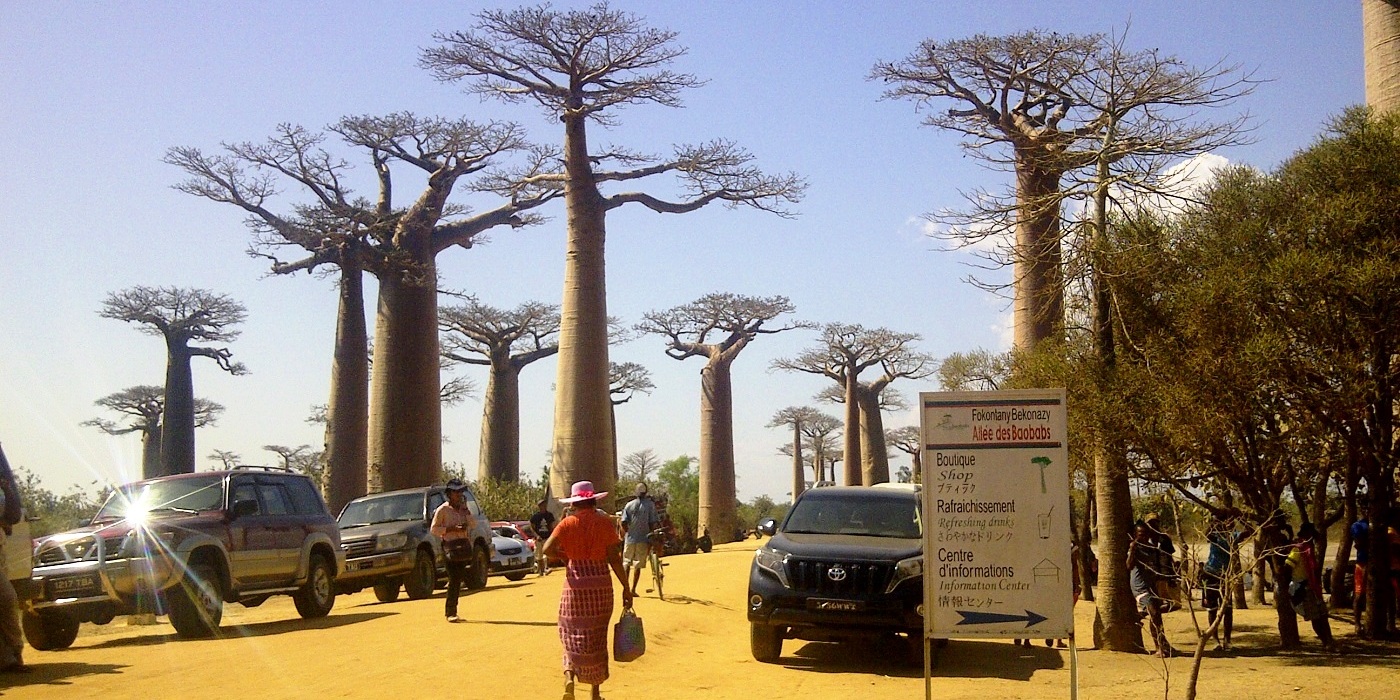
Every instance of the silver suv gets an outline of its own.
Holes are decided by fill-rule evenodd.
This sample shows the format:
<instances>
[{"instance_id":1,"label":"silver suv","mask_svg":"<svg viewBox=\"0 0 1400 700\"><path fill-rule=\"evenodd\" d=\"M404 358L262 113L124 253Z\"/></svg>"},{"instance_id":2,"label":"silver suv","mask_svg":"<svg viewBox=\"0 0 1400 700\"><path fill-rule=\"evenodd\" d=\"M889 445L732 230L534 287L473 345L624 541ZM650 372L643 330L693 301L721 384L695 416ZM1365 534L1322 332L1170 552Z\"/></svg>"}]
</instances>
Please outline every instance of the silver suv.
<instances>
[{"instance_id":1,"label":"silver suv","mask_svg":"<svg viewBox=\"0 0 1400 700\"><path fill-rule=\"evenodd\" d=\"M302 618L327 616L335 602L335 577L345 568L337 527L310 478L284 470L245 467L232 470L175 475L137 482L114 490L87 526L49 536L35 544L33 578L41 593L22 617L26 636L33 647L42 650L65 648L74 642L80 621L105 624L120 614L145 612L167 614L178 635L188 637L210 636L217 630L226 601L255 607L274 594L291 595Z\"/></svg>"},{"instance_id":2,"label":"silver suv","mask_svg":"<svg viewBox=\"0 0 1400 700\"><path fill-rule=\"evenodd\" d=\"M348 502L338 518L346 561L345 571L336 583L340 593L353 593L372 586L379 601L388 603L397 600L401 587L413 600L431 596L438 584L446 581L446 561L442 553L441 540L429 532L432 517L437 508L446 501L444 487L440 485L366 495ZM490 562L495 552L492 541L493 533L474 495L468 490L463 493L468 508L476 520L477 526L473 533L474 557L468 565L467 589L478 589L486 587Z\"/></svg>"}]
</instances>

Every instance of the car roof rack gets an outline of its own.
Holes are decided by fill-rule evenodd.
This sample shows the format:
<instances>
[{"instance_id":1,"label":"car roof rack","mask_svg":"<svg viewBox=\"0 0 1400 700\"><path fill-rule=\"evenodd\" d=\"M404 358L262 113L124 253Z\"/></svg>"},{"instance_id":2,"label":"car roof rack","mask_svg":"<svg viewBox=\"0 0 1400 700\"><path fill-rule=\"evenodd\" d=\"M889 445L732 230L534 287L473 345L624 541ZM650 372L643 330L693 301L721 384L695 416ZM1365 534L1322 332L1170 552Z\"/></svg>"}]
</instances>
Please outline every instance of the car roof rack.
<instances>
[{"instance_id":1,"label":"car roof rack","mask_svg":"<svg viewBox=\"0 0 1400 700\"><path fill-rule=\"evenodd\" d=\"M291 468L278 466L256 465L235 465L230 468L230 471L239 471L243 470L254 471L271 471L287 473L296 473Z\"/></svg>"}]
</instances>

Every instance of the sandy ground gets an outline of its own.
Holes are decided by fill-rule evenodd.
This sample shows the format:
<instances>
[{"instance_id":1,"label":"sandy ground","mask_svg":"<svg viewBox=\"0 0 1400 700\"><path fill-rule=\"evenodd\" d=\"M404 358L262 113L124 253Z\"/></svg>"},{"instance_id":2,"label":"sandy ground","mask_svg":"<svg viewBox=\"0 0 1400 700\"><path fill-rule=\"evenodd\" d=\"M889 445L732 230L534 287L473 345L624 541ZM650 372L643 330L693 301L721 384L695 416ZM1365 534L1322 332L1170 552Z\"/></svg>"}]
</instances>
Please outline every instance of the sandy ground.
<instances>
[{"instance_id":1,"label":"sandy ground","mask_svg":"<svg viewBox=\"0 0 1400 700\"><path fill-rule=\"evenodd\" d=\"M0 676L0 694L7 698L84 698L153 700L172 697L343 698L400 698L427 694L478 699L560 698L560 648L554 621L563 574L511 583L499 578L461 602L462 624L445 624L441 591L433 599L379 604L369 591L338 598L331 616L310 622L299 620L288 597L273 598L255 610L233 605L226 609L221 638L191 641L177 639L168 624L129 626L122 617L106 626L84 625L72 649L54 652L27 651L31 674ZM916 698L925 694L922 668L891 660L889 650L867 645L842 645L786 641L779 664L759 664L750 657L743 605L753 541L722 546L710 554L667 558L666 601L644 594L635 606L647 629L648 653L635 662L614 665L603 695L610 699L696 697L721 699ZM1332 621L1347 653L1338 657L1323 655L1305 622L1303 651L1282 653L1276 649L1273 610L1237 611L1234 653L1205 659L1198 697L1215 700L1294 697L1323 698L1400 698L1400 645L1365 644L1353 638L1345 622ZM953 641L940 655L931 685L936 698L1070 698L1070 653L1066 650L1014 646L1008 641ZM1078 652L1079 698L1182 698L1191 659L1154 660L1146 656L1090 651ZM1187 648L1192 637L1188 613L1167 615L1172 644ZM1093 608L1082 602L1077 611L1078 634L1088 639Z\"/></svg>"}]
</instances>

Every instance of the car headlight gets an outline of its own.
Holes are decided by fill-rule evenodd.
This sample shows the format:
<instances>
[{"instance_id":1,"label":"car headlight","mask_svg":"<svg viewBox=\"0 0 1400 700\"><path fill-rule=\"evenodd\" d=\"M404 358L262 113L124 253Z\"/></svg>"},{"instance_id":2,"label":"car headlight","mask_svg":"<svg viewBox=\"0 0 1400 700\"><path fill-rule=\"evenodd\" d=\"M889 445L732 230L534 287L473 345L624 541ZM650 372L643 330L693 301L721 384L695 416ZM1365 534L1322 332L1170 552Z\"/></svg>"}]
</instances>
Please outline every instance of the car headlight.
<instances>
[{"instance_id":1,"label":"car headlight","mask_svg":"<svg viewBox=\"0 0 1400 700\"><path fill-rule=\"evenodd\" d=\"M400 534L380 535L376 541L376 551L381 552L398 550L404 548L408 540L408 536L405 532Z\"/></svg>"},{"instance_id":2,"label":"car headlight","mask_svg":"<svg viewBox=\"0 0 1400 700\"><path fill-rule=\"evenodd\" d=\"M895 566L894 574L889 584L886 589L885 593L890 593L901 583L909 579L914 578L922 577L923 573L923 555L900 560Z\"/></svg>"},{"instance_id":3,"label":"car headlight","mask_svg":"<svg viewBox=\"0 0 1400 700\"><path fill-rule=\"evenodd\" d=\"M761 547L755 551L754 563L758 567L775 575L784 587L790 587L786 571L787 553L767 547Z\"/></svg>"}]
</instances>

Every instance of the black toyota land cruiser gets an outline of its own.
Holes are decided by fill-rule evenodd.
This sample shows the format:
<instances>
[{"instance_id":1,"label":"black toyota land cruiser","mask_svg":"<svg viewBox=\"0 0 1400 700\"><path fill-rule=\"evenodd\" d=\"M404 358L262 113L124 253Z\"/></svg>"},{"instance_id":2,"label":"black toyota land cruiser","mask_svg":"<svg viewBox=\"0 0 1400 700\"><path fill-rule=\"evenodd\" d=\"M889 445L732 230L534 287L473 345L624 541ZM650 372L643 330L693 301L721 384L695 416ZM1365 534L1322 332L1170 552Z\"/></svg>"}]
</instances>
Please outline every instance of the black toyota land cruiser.
<instances>
[{"instance_id":1,"label":"black toyota land cruiser","mask_svg":"<svg viewBox=\"0 0 1400 700\"><path fill-rule=\"evenodd\" d=\"M751 624L751 651L756 661L773 662L780 656L783 640L837 641L868 637L904 637L913 645L922 636L922 527L918 491L912 486L886 485L870 487L825 487L804 491L779 525L769 518L758 529L772 539L755 552L748 589L748 618Z\"/></svg>"}]
</instances>

